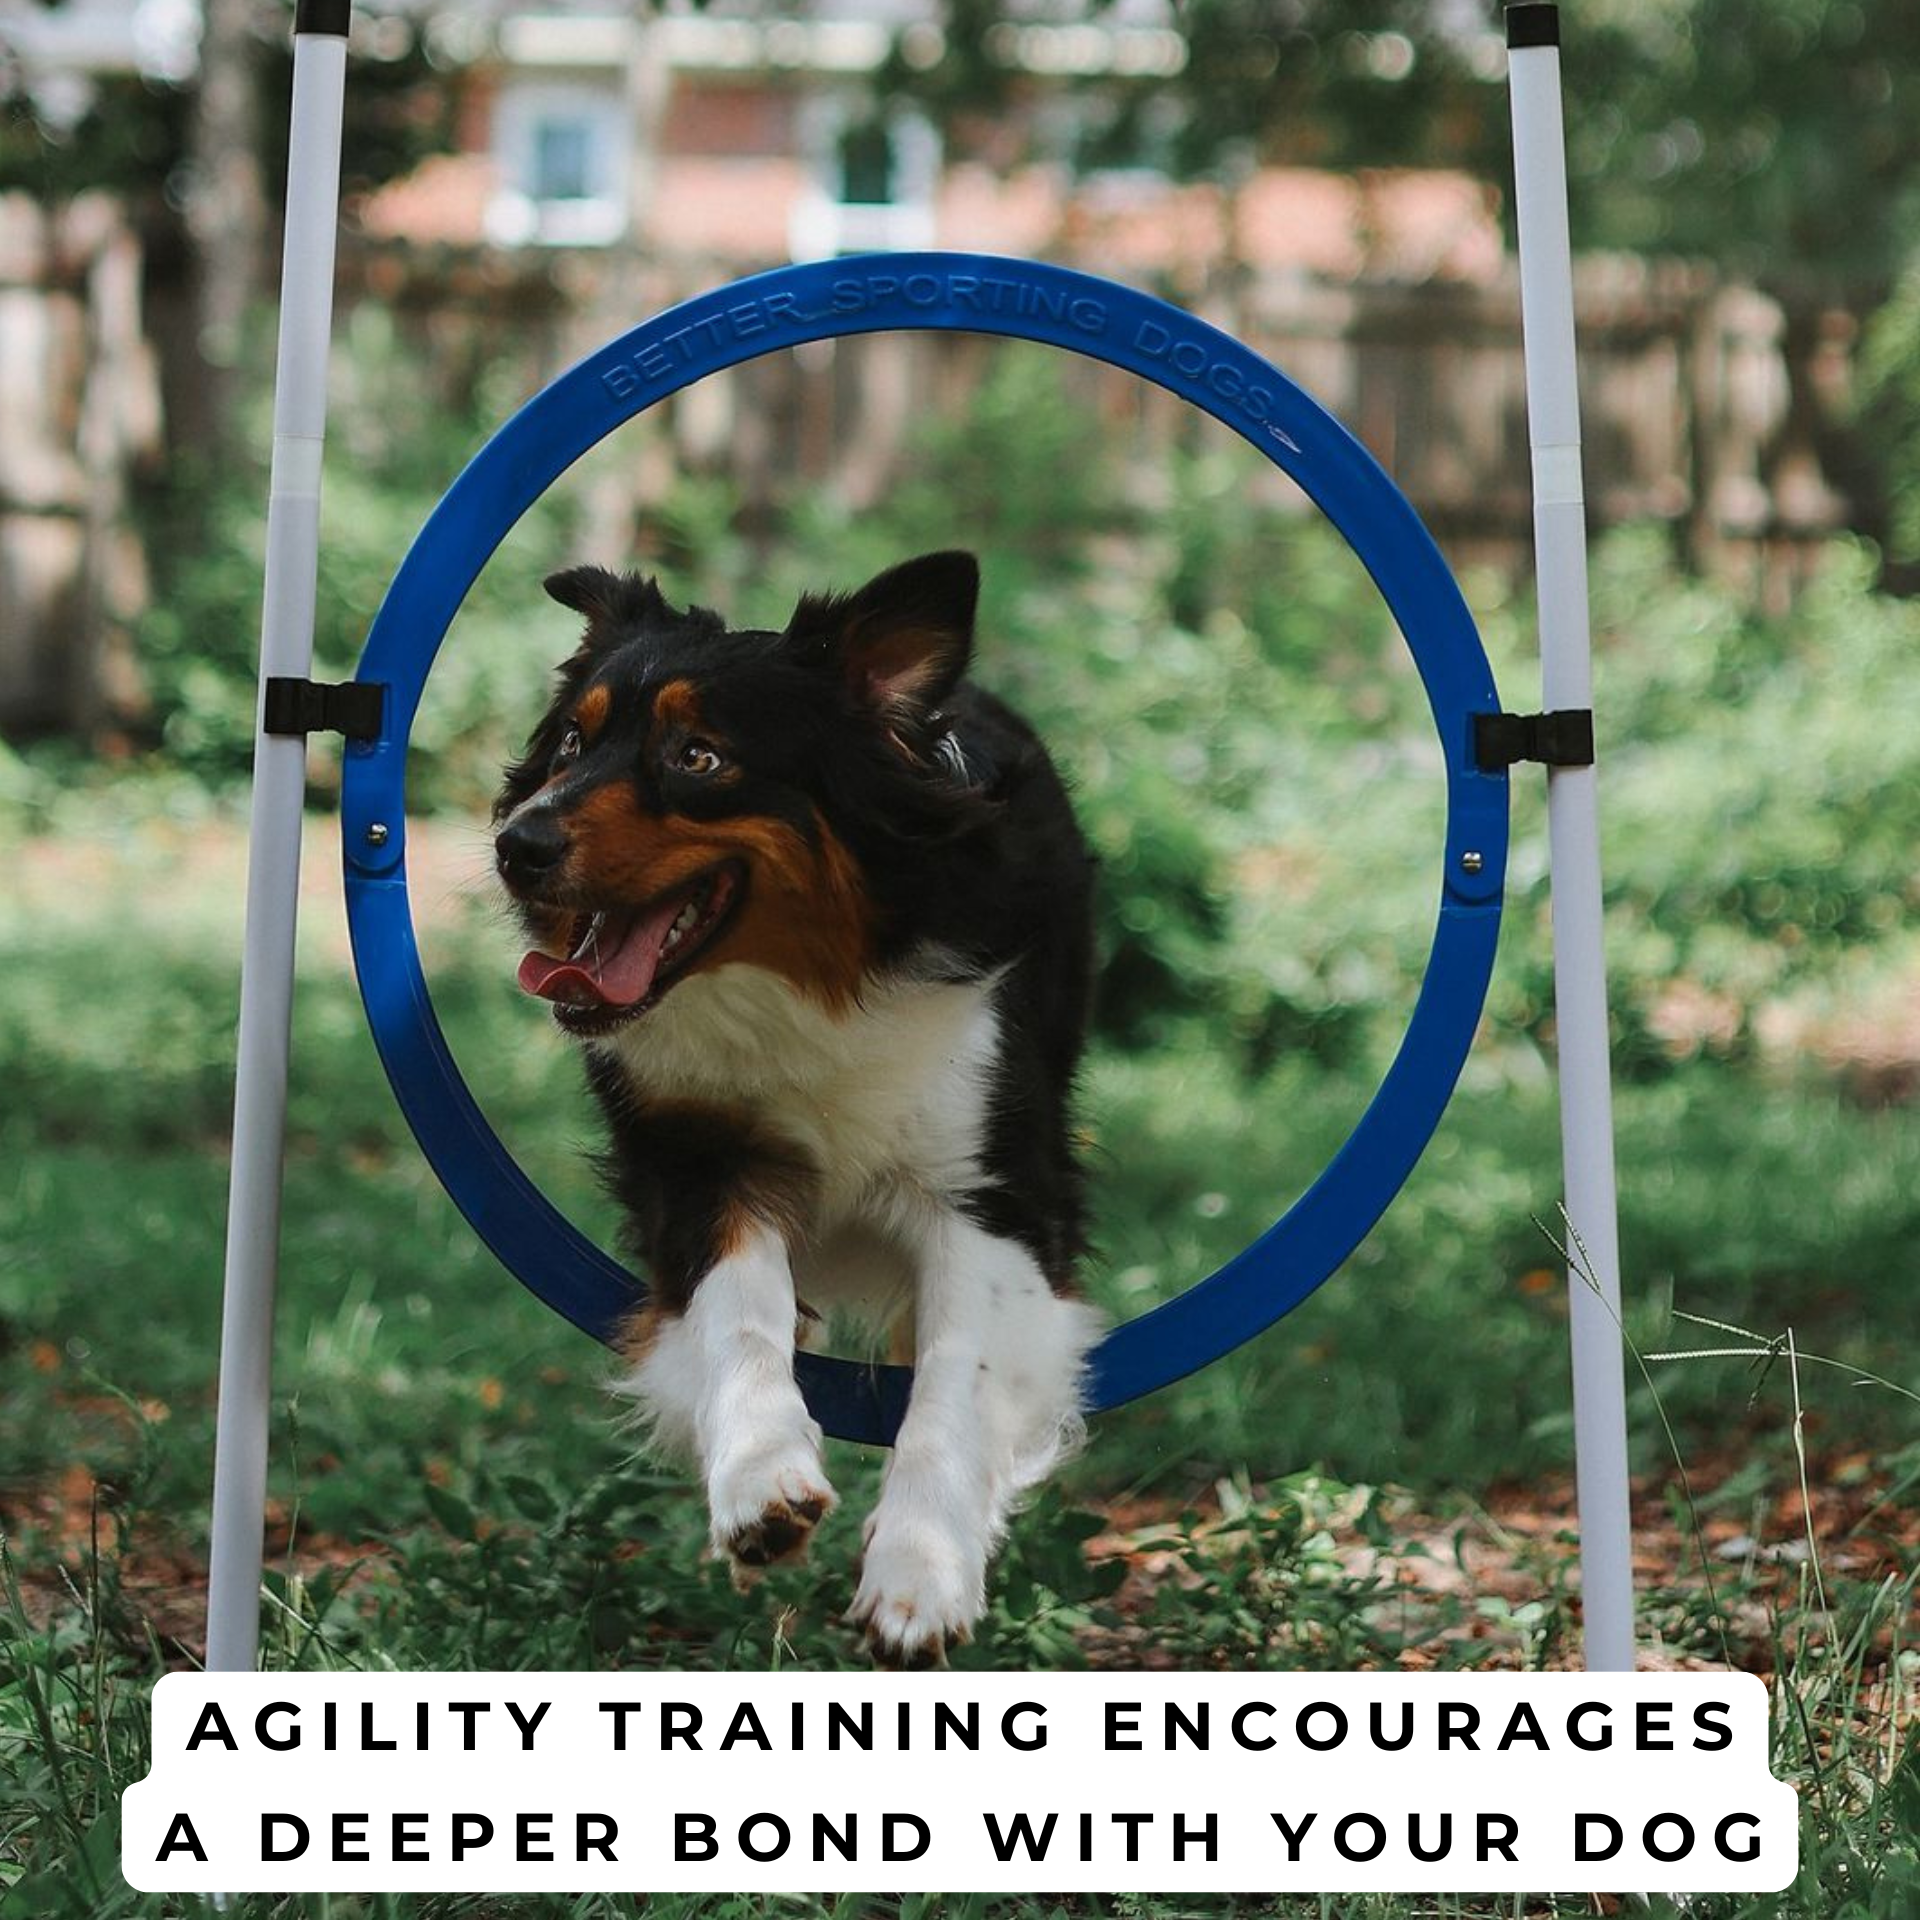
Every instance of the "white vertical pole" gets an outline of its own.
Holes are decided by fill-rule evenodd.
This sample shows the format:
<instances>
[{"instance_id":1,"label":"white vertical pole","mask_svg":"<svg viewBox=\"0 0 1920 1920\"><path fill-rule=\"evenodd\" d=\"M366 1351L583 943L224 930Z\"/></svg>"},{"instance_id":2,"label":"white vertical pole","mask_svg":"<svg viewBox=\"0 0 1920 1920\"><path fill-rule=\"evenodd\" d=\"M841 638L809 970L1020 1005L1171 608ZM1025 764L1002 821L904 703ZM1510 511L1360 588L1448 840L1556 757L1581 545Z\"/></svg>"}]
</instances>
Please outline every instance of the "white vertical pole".
<instances>
[{"instance_id":1,"label":"white vertical pole","mask_svg":"<svg viewBox=\"0 0 1920 1920\"><path fill-rule=\"evenodd\" d=\"M1594 1671L1632 1671L1634 1639L1624 1368L1596 775L1591 766L1550 768L1548 790L1556 1014L1567 1215L1585 1253L1569 1282L1586 1667ZM1529 0L1506 10L1544 696L1547 711L1591 708L1592 686L1586 541L1557 6Z\"/></svg>"},{"instance_id":2,"label":"white vertical pole","mask_svg":"<svg viewBox=\"0 0 1920 1920\"><path fill-rule=\"evenodd\" d=\"M303 737L270 735L260 728L256 741L226 1253L213 1501L207 1657L209 1671L251 1671L257 1655L268 1443L273 1309L277 1277L288 1062L306 751ZM261 677L307 678L311 667L319 533L319 498L337 222L348 0L301 0L296 19L293 90L261 643Z\"/></svg>"}]
</instances>

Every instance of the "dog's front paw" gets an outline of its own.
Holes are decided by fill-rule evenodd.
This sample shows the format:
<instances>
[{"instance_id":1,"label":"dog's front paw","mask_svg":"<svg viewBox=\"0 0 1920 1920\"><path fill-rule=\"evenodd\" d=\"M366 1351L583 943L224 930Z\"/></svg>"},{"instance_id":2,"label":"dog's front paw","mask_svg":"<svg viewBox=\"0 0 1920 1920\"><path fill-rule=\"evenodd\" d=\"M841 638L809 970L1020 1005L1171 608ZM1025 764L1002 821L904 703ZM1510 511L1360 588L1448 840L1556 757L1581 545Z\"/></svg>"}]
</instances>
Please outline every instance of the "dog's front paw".
<instances>
[{"instance_id":1,"label":"dog's front paw","mask_svg":"<svg viewBox=\"0 0 1920 1920\"><path fill-rule=\"evenodd\" d=\"M770 1502L756 1517L730 1529L718 1544L739 1569L755 1572L803 1553L817 1524L835 1501L831 1489L821 1486Z\"/></svg>"},{"instance_id":2,"label":"dog's front paw","mask_svg":"<svg viewBox=\"0 0 1920 1920\"><path fill-rule=\"evenodd\" d=\"M941 1528L892 1521L882 1512L870 1525L859 1585L846 1618L861 1629L875 1665L892 1670L916 1670L944 1666L949 1647L970 1640L973 1623L984 1609L985 1554L949 1537Z\"/></svg>"},{"instance_id":3,"label":"dog's front paw","mask_svg":"<svg viewBox=\"0 0 1920 1920\"><path fill-rule=\"evenodd\" d=\"M805 1549L818 1524L837 1499L821 1468L816 1445L798 1443L757 1450L723 1466L709 1478L712 1545L732 1562L737 1575L751 1578L769 1566L799 1556Z\"/></svg>"}]
</instances>

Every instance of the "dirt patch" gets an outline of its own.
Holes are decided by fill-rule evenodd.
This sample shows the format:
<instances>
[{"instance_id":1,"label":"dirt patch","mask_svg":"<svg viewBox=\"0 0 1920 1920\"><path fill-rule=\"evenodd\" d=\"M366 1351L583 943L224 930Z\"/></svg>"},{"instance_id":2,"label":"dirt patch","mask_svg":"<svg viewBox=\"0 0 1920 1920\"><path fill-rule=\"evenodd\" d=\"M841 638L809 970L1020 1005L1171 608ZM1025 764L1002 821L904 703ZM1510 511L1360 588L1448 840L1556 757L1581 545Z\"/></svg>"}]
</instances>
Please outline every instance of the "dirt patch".
<instances>
[{"instance_id":1,"label":"dirt patch","mask_svg":"<svg viewBox=\"0 0 1920 1920\"><path fill-rule=\"evenodd\" d=\"M1709 1515L1693 1526L1663 1480L1635 1483L1634 1572L1641 1597L1640 1664L1646 1670L1723 1666L1770 1675L1779 1650L1782 1621L1818 1616L1810 1570L1856 1589L1905 1580L1920 1559L1920 1513L1868 1455L1849 1453L1809 1461L1810 1509L1794 1486L1768 1493L1741 1517ZM1318 1520L1332 1535L1332 1556L1344 1574L1417 1603L1464 1602L1436 1637L1482 1643L1469 1665L1521 1665L1523 1647L1510 1622L1532 1603L1562 1604L1578 1619L1578 1549L1573 1485L1558 1479L1538 1485L1498 1486L1484 1500L1429 1507L1397 1492L1378 1499L1387 1545L1338 1512ZM115 1602L185 1663L198 1660L204 1644L205 1559L145 1520L123 1532L112 1494L79 1466L6 1501L30 1612L41 1623L99 1585L101 1565L112 1562ZM1115 1604L1123 1619L1144 1619L1164 1584L1208 1585L1195 1571L1213 1552L1230 1559L1249 1514L1272 1513L1274 1500L1258 1488L1234 1513L1215 1502L1178 1510L1135 1499L1105 1509L1109 1527L1087 1543L1090 1557L1123 1559L1128 1573ZM276 1506L267 1513L266 1564L290 1581L361 1576L391 1561L388 1546L291 1532L291 1515ZM1094 1665L1154 1666L1153 1652L1124 1627L1089 1637L1086 1650ZM1743 1461L1696 1463L1693 1484L1704 1493L1734 1475ZM1706 1600L1717 1601L1718 1626L1707 1637L1699 1623ZM1567 1635L1567 1649L1545 1664L1574 1666L1577 1641ZM1881 1653L1890 1664L1895 1620L1883 1622ZM1415 1648L1405 1665L1435 1665L1435 1652Z\"/></svg>"}]
</instances>

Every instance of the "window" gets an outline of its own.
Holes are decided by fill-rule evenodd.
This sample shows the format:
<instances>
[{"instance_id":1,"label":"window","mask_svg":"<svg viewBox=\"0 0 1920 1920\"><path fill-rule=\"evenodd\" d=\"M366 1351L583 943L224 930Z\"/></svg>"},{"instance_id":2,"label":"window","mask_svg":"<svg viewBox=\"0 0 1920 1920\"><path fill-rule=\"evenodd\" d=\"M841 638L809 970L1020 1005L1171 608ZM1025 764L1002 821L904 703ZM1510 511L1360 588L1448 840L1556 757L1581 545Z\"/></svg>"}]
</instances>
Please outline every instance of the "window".
<instances>
[{"instance_id":1,"label":"window","mask_svg":"<svg viewBox=\"0 0 1920 1920\"><path fill-rule=\"evenodd\" d=\"M593 197L595 181L592 164L593 128L584 118L544 115L533 124L531 196L536 202L581 200Z\"/></svg>"},{"instance_id":2,"label":"window","mask_svg":"<svg viewBox=\"0 0 1920 1920\"><path fill-rule=\"evenodd\" d=\"M892 135L884 121L868 120L843 132L838 146L839 200L843 205L888 205L896 200L895 181L897 169Z\"/></svg>"},{"instance_id":3,"label":"window","mask_svg":"<svg viewBox=\"0 0 1920 1920\"><path fill-rule=\"evenodd\" d=\"M500 181L486 216L489 237L501 244L604 245L617 240L625 229L628 140L621 94L617 83L513 78L503 90L495 112L493 148Z\"/></svg>"},{"instance_id":4,"label":"window","mask_svg":"<svg viewBox=\"0 0 1920 1920\"><path fill-rule=\"evenodd\" d=\"M791 244L796 259L823 258L846 252L924 248L935 244L939 143L931 126L914 112L897 110L881 115L843 101L819 101L802 137L813 158L811 182L793 210Z\"/></svg>"}]
</instances>

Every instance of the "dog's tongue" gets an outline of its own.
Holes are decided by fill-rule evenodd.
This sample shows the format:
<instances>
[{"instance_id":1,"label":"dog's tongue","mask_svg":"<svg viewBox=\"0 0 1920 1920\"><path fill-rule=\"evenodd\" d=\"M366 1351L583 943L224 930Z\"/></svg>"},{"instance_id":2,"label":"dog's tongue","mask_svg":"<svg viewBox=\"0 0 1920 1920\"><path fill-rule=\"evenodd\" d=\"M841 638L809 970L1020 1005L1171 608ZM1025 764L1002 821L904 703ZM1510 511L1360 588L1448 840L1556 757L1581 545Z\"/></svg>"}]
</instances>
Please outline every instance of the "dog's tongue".
<instances>
[{"instance_id":1,"label":"dog's tongue","mask_svg":"<svg viewBox=\"0 0 1920 1920\"><path fill-rule=\"evenodd\" d=\"M655 981L666 937L685 900L676 897L624 926L602 923L597 936L583 952L561 960L535 949L525 954L518 968L518 984L530 994L567 1005L630 1007L644 999Z\"/></svg>"}]
</instances>

